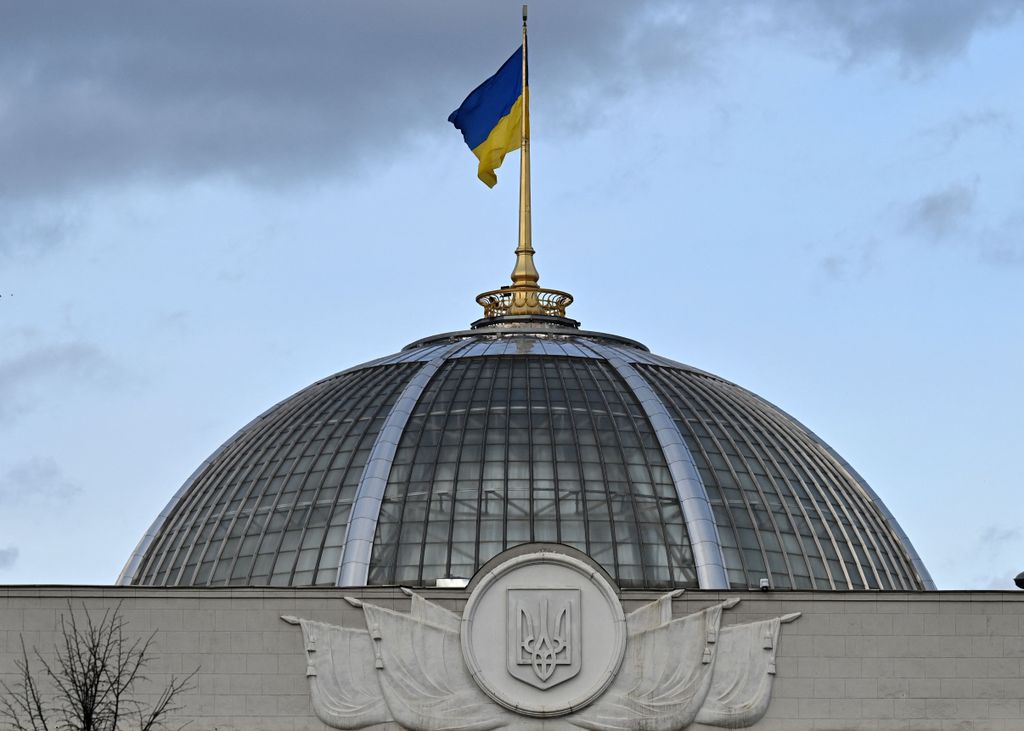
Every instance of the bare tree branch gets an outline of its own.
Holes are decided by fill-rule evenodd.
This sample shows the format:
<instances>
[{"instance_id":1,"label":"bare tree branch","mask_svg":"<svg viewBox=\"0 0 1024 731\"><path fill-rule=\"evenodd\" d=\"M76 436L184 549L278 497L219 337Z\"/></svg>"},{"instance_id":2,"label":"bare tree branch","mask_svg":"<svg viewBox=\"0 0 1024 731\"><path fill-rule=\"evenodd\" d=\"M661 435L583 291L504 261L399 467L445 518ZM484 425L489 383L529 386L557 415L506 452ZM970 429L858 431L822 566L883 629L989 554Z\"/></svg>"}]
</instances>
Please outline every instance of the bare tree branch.
<instances>
[{"instance_id":1,"label":"bare tree branch","mask_svg":"<svg viewBox=\"0 0 1024 731\"><path fill-rule=\"evenodd\" d=\"M12 690L5 682L0 682L0 688L4 692L0 696L0 717L6 718L13 726L14 731L48 731L47 714L42 701L38 685L33 676L27 651L22 638L21 643L21 658L15 662L21 677L19 683Z\"/></svg>"},{"instance_id":2,"label":"bare tree branch","mask_svg":"<svg viewBox=\"0 0 1024 731\"><path fill-rule=\"evenodd\" d=\"M156 631L144 638L126 637L127 622L120 614L121 606L106 610L97 621L83 605L84 618L80 619L69 603L67 613L60 618L60 638L55 648L54 659L49 661L34 647L31 653L42 669L36 673L22 640L22 658L15 663L21 678L12 688L0 681L0 720L6 720L13 731L123 731L129 728L150 731L166 729L171 716L181 709L180 696L192 688L198 668L184 677L172 676L151 705L136 698L139 683L149 682L144 672L152 657L151 650ZM52 687L52 699L44 703L39 681L40 676Z\"/></svg>"}]
</instances>

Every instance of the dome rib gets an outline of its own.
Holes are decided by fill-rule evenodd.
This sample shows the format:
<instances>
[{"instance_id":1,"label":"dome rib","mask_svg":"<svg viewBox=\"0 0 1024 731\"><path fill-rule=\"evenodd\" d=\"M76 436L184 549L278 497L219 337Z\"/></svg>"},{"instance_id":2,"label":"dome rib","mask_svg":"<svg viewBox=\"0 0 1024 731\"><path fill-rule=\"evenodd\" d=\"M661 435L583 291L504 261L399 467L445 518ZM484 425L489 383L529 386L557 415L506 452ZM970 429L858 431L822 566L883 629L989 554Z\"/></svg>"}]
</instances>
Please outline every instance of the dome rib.
<instances>
[{"instance_id":1,"label":"dome rib","mask_svg":"<svg viewBox=\"0 0 1024 731\"><path fill-rule=\"evenodd\" d=\"M163 509L140 540L118 577L116 585L127 586L136 582L138 572L149 549L159 536L164 525L172 514L207 468L213 464L239 439L262 420L294 398L289 396L264 411L241 428L225 441L193 471ZM347 369L344 373L356 369Z\"/></svg>"},{"instance_id":2,"label":"dome rib","mask_svg":"<svg viewBox=\"0 0 1024 731\"><path fill-rule=\"evenodd\" d=\"M468 577L497 552L528 541L554 541L579 548L607 568L622 588L755 588L764 577L774 589L891 590L935 589L935 584L902 527L860 475L807 427L762 397L715 375L649 352L644 346L611 335L518 324L435 336L314 383L261 414L224 443L185 481L143 536L118 578L119 585L174 586L359 586L398 583L428 587L440 578Z\"/></svg>"},{"instance_id":3,"label":"dome rib","mask_svg":"<svg viewBox=\"0 0 1024 731\"><path fill-rule=\"evenodd\" d=\"M828 547L840 550L840 546L849 546L850 539L836 510L835 503L838 499L832 489L825 484L825 475L807 463L806 457L798 447L776 432L767 432L763 443L767 448L777 450L780 457L774 461L776 465L786 464L792 469L798 467L803 471L798 474L798 480L807 494L807 499L826 535ZM680 387L695 401L714 405L725 413L731 411L729 402L714 390L697 380ZM767 419L763 413L740 401L734 405L736 409L745 409L746 422L752 425L763 424ZM843 560L838 563L844 587L854 586L849 564ZM765 490L758 485L760 500L755 503L747 500L746 507L747 511L756 511L757 507L766 504ZM763 531L758 531L757 536L763 556L768 560ZM722 420L717 414L706 417L702 422L706 425L711 421L721 426ZM833 501L819 498L825 491L833 495ZM865 581L861 568L856 566L860 582ZM834 574L830 579L833 588L839 588ZM771 570L767 572L770 581L777 581ZM769 512L768 517L775 527L777 521ZM712 437L721 451L721 439ZM818 535L817 540L820 549L824 538ZM779 480L776 484L781 485L783 481Z\"/></svg>"},{"instance_id":4,"label":"dome rib","mask_svg":"<svg viewBox=\"0 0 1024 731\"><path fill-rule=\"evenodd\" d=\"M585 346L605 359L618 373L633 392L650 422L663 452L678 495L693 553L699 588L729 590L729 585L724 558L708 494L696 468L693 458L665 405L646 381L615 349L588 341Z\"/></svg>"},{"instance_id":5,"label":"dome rib","mask_svg":"<svg viewBox=\"0 0 1024 731\"><path fill-rule=\"evenodd\" d=\"M428 585L440 577L468 577L495 553L526 541L554 541L580 548L600 562L625 588L699 586L679 497L654 430L635 394L609 362L579 342L547 348L513 335L508 342L490 343L450 358L423 393L398 448L381 508L368 583Z\"/></svg>"},{"instance_id":6,"label":"dome rib","mask_svg":"<svg viewBox=\"0 0 1024 731\"><path fill-rule=\"evenodd\" d=\"M139 572L147 553L161 534L163 527L209 466L214 464L239 440L263 420L272 415L294 399L294 394L275 404L251 420L226 440L207 458L192 473L175 493L151 524L138 543L116 580L116 585L127 586L138 582ZM328 383L346 375L377 366L405 364L428 358L445 346L434 344L426 344L409 353L410 349L362 363L333 374L311 384L306 390Z\"/></svg>"},{"instance_id":7,"label":"dome rib","mask_svg":"<svg viewBox=\"0 0 1024 731\"><path fill-rule=\"evenodd\" d=\"M823 502L832 515L840 533L832 532L834 545L838 548L843 559L841 563L852 588L883 586L877 564L882 563L883 550L873 538L861 511L852 510L849 502L834 481L829 479L828 471L818 455L801 447L784 421L776 416L777 411L773 405L768 409L752 411L752 417L771 424L775 429L783 448L792 456L794 464L802 466L812 478L812 484L818 485L820 491L826 498ZM869 544L874 553L857 554L852 559L842 554L843 547L850 551L858 545L863 550ZM856 577L849 574L851 566L856 570ZM745 401L746 391L742 392Z\"/></svg>"},{"instance_id":8,"label":"dome rib","mask_svg":"<svg viewBox=\"0 0 1024 731\"><path fill-rule=\"evenodd\" d=\"M821 509L813 497L809 495L807 505L797 500L795 507L782 503L786 510L786 518L792 522L794 518L798 517L806 521L809 526L814 521L807 510L812 509L820 522L824 524ZM767 475L769 473L768 464L781 473L779 460L767 452L767 443L755 434L749 434L750 443L755 444L764 454L753 453L753 458ZM720 399L714 399L727 416L731 416L734 423L742 423L753 418L748 409L746 414L740 415L735 405L728 404ZM682 384L674 384L671 388L677 398L697 399L692 390ZM815 557L824 555L820 538L812 532L810 538L816 549ZM723 510L725 520L729 523L733 531L737 529L736 521L730 510ZM772 487L779 495L785 492L780 480L769 478ZM811 555L805 546L800 546L802 559L810 565ZM766 504L765 491L762 487L758 487L758 492L762 504ZM735 466L730 463L729 468L734 478L738 480ZM735 437L730 436L729 440L734 449L738 449ZM701 446L702 457L708 462L712 461ZM829 588L836 589L835 582L829 578ZM763 540L759 539L759 543L763 552ZM745 507L749 510L751 506L748 501ZM706 427L706 422L702 419L700 423ZM716 420L720 426L722 420ZM794 509L800 514L793 513Z\"/></svg>"},{"instance_id":9,"label":"dome rib","mask_svg":"<svg viewBox=\"0 0 1024 731\"><path fill-rule=\"evenodd\" d=\"M412 363L350 369L322 380L284 400L253 421L225 443L186 483L184 493L167 508L163 524L139 563L132 583L138 585L210 585L251 583L256 550L267 556L259 561L281 566L280 577L272 579L279 584L291 582L295 567L295 547L283 546L287 525L299 496L294 490L301 480L305 494L314 489L320 495L324 484L316 477L327 475L326 466L314 474L309 468L316 456L310 453L300 458L295 451L298 442L311 445L337 439L353 440L353 449L365 438L372 440L393 400L418 368ZM337 478L328 487L331 517L347 519L347 504L337 502L346 488L342 483L348 470L362 470L363 460L354 458L357 452L352 452L332 471ZM236 577L232 575L242 539L259 544L249 557L245 573ZM342 535L337 535L335 546L321 547L320 553L340 556ZM334 582L339 561L326 556ZM293 468L300 459L310 464L299 472ZM270 574L256 579L257 583L271 584ZM257 511L261 514L258 526L250 522ZM324 459L337 462L339 456L333 452ZM282 496L287 490L292 496L282 503ZM304 519L307 501L302 498ZM319 533L328 534L326 525ZM264 507L253 510L258 502Z\"/></svg>"},{"instance_id":10,"label":"dome rib","mask_svg":"<svg viewBox=\"0 0 1024 731\"><path fill-rule=\"evenodd\" d=\"M936 591L937 587L931 575L910 539L897 520L878 495L856 469L815 433L800 421L784 410L772 404L753 392L747 392L751 398L768 405L785 417L811 440L828 454L834 462L854 480L874 507L880 514L885 524L899 538L899 546L905 551L912 566L927 591Z\"/></svg>"},{"instance_id":11,"label":"dome rib","mask_svg":"<svg viewBox=\"0 0 1024 731\"><path fill-rule=\"evenodd\" d=\"M337 586L365 586L367 582L374 538L384 495L395 454L409 418L427 385L448 358L470 345L473 341L460 341L446 347L424 364L410 380L395 402L375 440L358 485L346 531L337 580Z\"/></svg>"}]
</instances>

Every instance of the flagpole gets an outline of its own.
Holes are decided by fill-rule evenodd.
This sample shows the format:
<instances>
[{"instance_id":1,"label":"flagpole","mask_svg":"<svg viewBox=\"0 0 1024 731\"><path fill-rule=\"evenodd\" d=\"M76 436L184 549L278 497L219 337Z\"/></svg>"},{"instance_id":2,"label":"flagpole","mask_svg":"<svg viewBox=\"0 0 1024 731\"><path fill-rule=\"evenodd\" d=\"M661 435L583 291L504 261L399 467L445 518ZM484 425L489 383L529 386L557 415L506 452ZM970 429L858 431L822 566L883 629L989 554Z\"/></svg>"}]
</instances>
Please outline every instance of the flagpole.
<instances>
[{"instance_id":1,"label":"flagpole","mask_svg":"<svg viewBox=\"0 0 1024 731\"><path fill-rule=\"evenodd\" d=\"M521 287L536 288L539 277L533 261L531 214L530 165L529 125L529 104L527 62L528 57L527 46L527 5L523 5L522 46L522 92L520 180L519 231L519 242L516 250L517 260L511 278L514 286Z\"/></svg>"},{"instance_id":2,"label":"flagpole","mask_svg":"<svg viewBox=\"0 0 1024 731\"><path fill-rule=\"evenodd\" d=\"M516 103L521 104L520 137L520 181L519 238L516 253L516 263L511 275L512 285L479 294L475 300L484 308L484 318L474 323L473 327L484 326L506 317L531 319L540 316L564 326L578 327L580 323L566 317L566 308L574 302L572 295L561 290L543 289L538 286L539 276L533 260L535 252L532 245L530 165L527 12L527 4L522 6L523 13L521 67L521 97Z\"/></svg>"}]
</instances>

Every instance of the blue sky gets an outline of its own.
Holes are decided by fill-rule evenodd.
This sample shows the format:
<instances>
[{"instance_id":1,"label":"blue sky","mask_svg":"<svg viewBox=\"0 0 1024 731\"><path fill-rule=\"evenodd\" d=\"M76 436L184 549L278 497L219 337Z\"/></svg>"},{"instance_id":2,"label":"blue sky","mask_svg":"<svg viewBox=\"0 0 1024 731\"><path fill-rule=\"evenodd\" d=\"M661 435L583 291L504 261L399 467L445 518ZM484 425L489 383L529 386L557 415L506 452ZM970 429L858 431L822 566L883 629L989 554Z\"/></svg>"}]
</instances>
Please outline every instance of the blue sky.
<instances>
[{"instance_id":1,"label":"blue sky","mask_svg":"<svg viewBox=\"0 0 1024 731\"><path fill-rule=\"evenodd\" d=\"M11 5L0 32L0 583L110 583L149 523L192 470L227 437L265 408L319 378L477 318L474 294L506 284L515 249L517 159L510 155L493 191L475 179L475 160L445 118L518 45L518 4L188 2L156 7L112 2L83 6ZM901 522L941 588L1005 588L1024 566L1024 528L1018 516L1024 404L1024 7L1014 1L841 3L804 0L782 3L530 3L534 237L542 285L572 291L583 327L635 337L659 353L721 375L768 398L812 428L863 474Z\"/></svg>"}]
</instances>

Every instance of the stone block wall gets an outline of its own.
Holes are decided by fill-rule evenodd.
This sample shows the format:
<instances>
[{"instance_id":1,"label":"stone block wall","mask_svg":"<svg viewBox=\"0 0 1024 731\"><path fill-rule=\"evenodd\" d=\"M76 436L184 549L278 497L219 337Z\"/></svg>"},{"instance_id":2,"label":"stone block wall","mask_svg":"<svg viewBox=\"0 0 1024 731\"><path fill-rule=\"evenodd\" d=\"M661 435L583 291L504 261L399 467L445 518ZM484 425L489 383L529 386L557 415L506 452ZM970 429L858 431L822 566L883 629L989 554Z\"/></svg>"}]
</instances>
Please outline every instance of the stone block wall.
<instances>
[{"instance_id":1,"label":"stone block wall","mask_svg":"<svg viewBox=\"0 0 1024 731\"><path fill-rule=\"evenodd\" d=\"M743 601L724 615L724 626L799 611L804 615L782 629L772 702L765 717L753 728L763 731L984 731L1024 731L1024 592L879 593L875 592L688 592L674 602L673 613L681 616L736 595ZM94 616L118 606L131 631L141 637L155 632L150 678L155 688L198 667L194 689L185 695L181 719L196 731L293 731L326 729L312 714L301 631L279 619L285 614L354 627L364 627L363 614L342 599L348 595L402 611L409 601L398 589L153 589L49 586L45 587L0 587L0 681L16 682L14 663L24 645L52 657L62 614L87 608ZM463 590L428 590L423 595L459 611L468 596ZM625 592L622 597L626 612L658 596L653 593Z\"/></svg>"}]
</instances>

